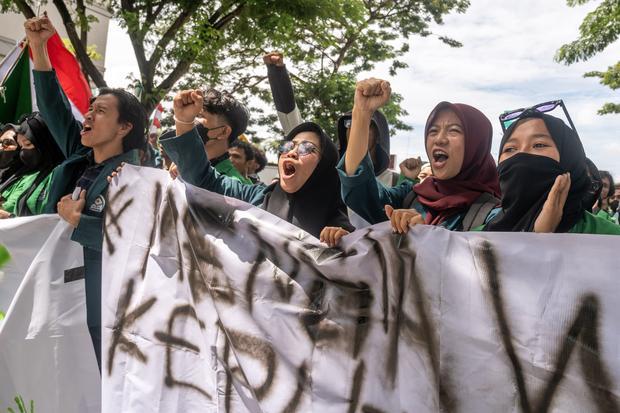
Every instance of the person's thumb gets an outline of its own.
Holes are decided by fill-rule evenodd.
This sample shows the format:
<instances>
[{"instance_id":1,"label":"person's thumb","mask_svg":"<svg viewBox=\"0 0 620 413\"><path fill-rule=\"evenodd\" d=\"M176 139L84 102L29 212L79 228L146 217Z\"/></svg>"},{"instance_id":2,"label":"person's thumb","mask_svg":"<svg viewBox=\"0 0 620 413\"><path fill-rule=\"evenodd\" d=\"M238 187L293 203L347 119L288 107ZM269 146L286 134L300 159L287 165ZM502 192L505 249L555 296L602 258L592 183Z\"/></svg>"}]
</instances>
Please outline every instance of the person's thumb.
<instances>
[{"instance_id":1,"label":"person's thumb","mask_svg":"<svg viewBox=\"0 0 620 413\"><path fill-rule=\"evenodd\" d=\"M391 217L393 213L394 209L393 207L389 205L386 205L384 206L385 212L388 218L392 218Z\"/></svg>"},{"instance_id":2,"label":"person's thumb","mask_svg":"<svg viewBox=\"0 0 620 413\"><path fill-rule=\"evenodd\" d=\"M80 193L79 199L81 200L85 200L86 196L86 190L82 190Z\"/></svg>"}]
</instances>

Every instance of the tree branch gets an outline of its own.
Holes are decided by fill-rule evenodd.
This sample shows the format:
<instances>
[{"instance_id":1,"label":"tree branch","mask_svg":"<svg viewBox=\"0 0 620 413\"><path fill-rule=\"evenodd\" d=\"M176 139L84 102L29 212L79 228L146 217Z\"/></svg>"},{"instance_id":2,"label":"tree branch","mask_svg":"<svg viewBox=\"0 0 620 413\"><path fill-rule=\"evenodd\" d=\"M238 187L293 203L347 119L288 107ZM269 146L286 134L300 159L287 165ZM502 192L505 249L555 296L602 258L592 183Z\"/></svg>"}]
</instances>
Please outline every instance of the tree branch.
<instances>
[{"instance_id":1,"label":"tree branch","mask_svg":"<svg viewBox=\"0 0 620 413\"><path fill-rule=\"evenodd\" d=\"M334 67L332 73L335 74L337 73L347 53L357 39L358 35L351 35L351 36L347 38L347 40L339 52L336 60L334 63Z\"/></svg>"},{"instance_id":2,"label":"tree branch","mask_svg":"<svg viewBox=\"0 0 620 413\"><path fill-rule=\"evenodd\" d=\"M86 49L82 43L76 31L75 25L72 19L69 11L63 0L53 0L53 3L56 7L60 15L70 40L74 48L77 57L82 66L82 70L85 71L95 84L99 88L107 86L102 74L97 69L87 53Z\"/></svg>"},{"instance_id":3,"label":"tree branch","mask_svg":"<svg viewBox=\"0 0 620 413\"><path fill-rule=\"evenodd\" d=\"M237 8L226 15L219 21L215 23L212 25L215 29L220 30L221 30L227 26L234 18L240 15L242 11L245 7L246 3L244 0Z\"/></svg>"},{"instance_id":4,"label":"tree branch","mask_svg":"<svg viewBox=\"0 0 620 413\"><path fill-rule=\"evenodd\" d=\"M251 89L267 79L267 76L266 76L252 75L254 76L249 76L245 78L240 79L233 87L230 93L233 94L237 93L239 90L244 89ZM253 83L248 85L247 82L248 82L252 79L256 79L257 80Z\"/></svg>"},{"instance_id":5,"label":"tree branch","mask_svg":"<svg viewBox=\"0 0 620 413\"><path fill-rule=\"evenodd\" d=\"M80 36L82 43L85 48L87 47L88 23L86 16L86 11L84 3L84 0L76 0L76 11L78 16L80 29Z\"/></svg>"},{"instance_id":6,"label":"tree branch","mask_svg":"<svg viewBox=\"0 0 620 413\"><path fill-rule=\"evenodd\" d=\"M144 25L144 27L149 27L153 25L163 9L166 3L166 1L161 1L157 4L157 8L154 10L152 10L152 7L149 7Z\"/></svg>"},{"instance_id":7,"label":"tree branch","mask_svg":"<svg viewBox=\"0 0 620 413\"><path fill-rule=\"evenodd\" d=\"M143 42L142 29L138 26L132 25L128 23L127 26L127 32L129 36L139 68L141 76L142 85L146 92L152 88L153 80L152 76L149 81L147 74L151 71L147 60ZM132 0L121 0L121 14L128 13L134 13L135 11Z\"/></svg>"},{"instance_id":8,"label":"tree branch","mask_svg":"<svg viewBox=\"0 0 620 413\"><path fill-rule=\"evenodd\" d=\"M150 68L149 77L154 77L155 68L160 61L167 46L174 38L177 33L191 17L200 6L201 2L194 1L191 6L183 9L183 10L162 36L155 47L148 62Z\"/></svg>"},{"instance_id":9,"label":"tree branch","mask_svg":"<svg viewBox=\"0 0 620 413\"><path fill-rule=\"evenodd\" d=\"M28 19L36 17L35 13L25 0L14 0L16 5L22 14Z\"/></svg>"},{"instance_id":10,"label":"tree branch","mask_svg":"<svg viewBox=\"0 0 620 413\"><path fill-rule=\"evenodd\" d=\"M181 77L187 73L192 63L197 55L193 54L178 62L174 70L156 87L164 93L167 93Z\"/></svg>"}]
</instances>

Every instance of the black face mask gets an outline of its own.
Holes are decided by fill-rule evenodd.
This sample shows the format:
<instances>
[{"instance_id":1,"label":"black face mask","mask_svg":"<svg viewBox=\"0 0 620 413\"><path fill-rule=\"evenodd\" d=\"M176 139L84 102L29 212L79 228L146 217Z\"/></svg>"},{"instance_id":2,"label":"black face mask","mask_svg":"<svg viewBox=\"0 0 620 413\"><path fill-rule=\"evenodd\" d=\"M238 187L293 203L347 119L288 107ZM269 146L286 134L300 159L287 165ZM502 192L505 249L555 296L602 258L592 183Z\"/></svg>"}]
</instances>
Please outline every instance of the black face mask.
<instances>
[{"instance_id":1,"label":"black face mask","mask_svg":"<svg viewBox=\"0 0 620 413\"><path fill-rule=\"evenodd\" d=\"M208 131L209 131L202 123L198 123L196 126L196 129L204 145L205 143L211 139L208 136Z\"/></svg>"},{"instance_id":2,"label":"black face mask","mask_svg":"<svg viewBox=\"0 0 620 413\"><path fill-rule=\"evenodd\" d=\"M30 169L35 169L40 165L42 160L42 156L38 149L34 148L32 149L22 149L19 154L20 158L26 167Z\"/></svg>"},{"instance_id":3,"label":"black face mask","mask_svg":"<svg viewBox=\"0 0 620 413\"><path fill-rule=\"evenodd\" d=\"M3 169L9 167L16 160L18 155L19 155L19 151L15 150L10 151L2 150L4 151L0 151L0 169Z\"/></svg>"},{"instance_id":4,"label":"black face mask","mask_svg":"<svg viewBox=\"0 0 620 413\"><path fill-rule=\"evenodd\" d=\"M612 211L615 213L618 209L620 202L619 200L614 200L610 202L609 201L609 205Z\"/></svg>"},{"instance_id":5,"label":"black face mask","mask_svg":"<svg viewBox=\"0 0 620 413\"><path fill-rule=\"evenodd\" d=\"M491 231L508 231L517 232L522 231L531 232L557 176L565 173L559 162L545 156L541 156L524 153L519 153L500 163L498 170L502 195L502 212L485 228ZM579 181L573 181L565 204L562 219L555 232L567 232L583 214L583 204L584 192L580 188L584 185Z\"/></svg>"}]
</instances>

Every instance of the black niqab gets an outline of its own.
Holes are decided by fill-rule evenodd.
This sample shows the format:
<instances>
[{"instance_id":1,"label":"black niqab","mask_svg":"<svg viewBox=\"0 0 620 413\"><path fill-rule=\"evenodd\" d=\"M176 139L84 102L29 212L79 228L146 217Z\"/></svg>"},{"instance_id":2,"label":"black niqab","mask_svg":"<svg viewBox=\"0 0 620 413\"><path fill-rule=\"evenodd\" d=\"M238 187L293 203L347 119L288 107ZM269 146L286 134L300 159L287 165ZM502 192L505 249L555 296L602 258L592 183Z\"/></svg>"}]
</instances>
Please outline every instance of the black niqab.
<instances>
[{"instance_id":1,"label":"black niqab","mask_svg":"<svg viewBox=\"0 0 620 413\"><path fill-rule=\"evenodd\" d=\"M587 172L585 152L577 133L565 124L562 120L549 115L534 111L526 111L507 130L500 144L500 155L505 144L519 124L521 119L538 118L543 120L560 153L559 163L548 157L523 153L519 153L500 163L498 169L502 198L502 211L484 229L489 231L531 232L557 176L570 171L571 185L563 211L562 219L555 232L567 232L581 219L588 208L589 192L592 184Z\"/></svg>"}]
</instances>

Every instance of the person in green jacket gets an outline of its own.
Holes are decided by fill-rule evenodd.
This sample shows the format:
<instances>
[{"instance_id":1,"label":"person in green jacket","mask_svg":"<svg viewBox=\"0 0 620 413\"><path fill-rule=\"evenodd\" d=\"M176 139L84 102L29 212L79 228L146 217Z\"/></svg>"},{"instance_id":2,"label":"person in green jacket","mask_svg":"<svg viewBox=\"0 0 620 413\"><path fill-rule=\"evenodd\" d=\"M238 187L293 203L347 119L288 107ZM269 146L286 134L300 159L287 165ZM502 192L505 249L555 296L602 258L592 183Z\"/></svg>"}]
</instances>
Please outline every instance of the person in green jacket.
<instances>
[{"instance_id":1,"label":"person in green jacket","mask_svg":"<svg viewBox=\"0 0 620 413\"><path fill-rule=\"evenodd\" d=\"M102 88L85 115L83 124L77 121L72 113L70 103L63 92L47 55L46 44L55 31L51 21L46 17L28 19L24 25L32 55L34 85L40 112L56 142L67 159L54 170L49 186L46 213L57 213L74 228L71 239L83 245L87 316L87 322L99 366L101 357L101 274L104 213L108 183L107 178L123 162L139 165L139 151L145 149L147 120L146 112L136 97L121 89Z\"/></svg>"},{"instance_id":2,"label":"person in green jacket","mask_svg":"<svg viewBox=\"0 0 620 413\"><path fill-rule=\"evenodd\" d=\"M500 144L499 161L498 169L502 194L501 208L495 210L483 229L487 231L558 233L580 233L620 235L620 226L614 224L589 212L592 201L592 181L588 174L585 152L577 133L558 118L529 108L521 114L507 130Z\"/></svg>"},{"instance_id":3,"label":"person in green jacket","mask_svg":"<svg viewBox=\"0 0 620 413\"><path fill-rule=\"evenodd\" d=\"M19 148L20 167L0 185L0 197L1 201L0 218L4 218L16 216L27 216L39 214L44 210L47 193L53 169L65 159L60 149L53 139L45 123L39 113L35 112L27 116L15 129L15 134Z\"/></svg>"},{"instance_id":4,"label":"person in green jacket","mask_svg":"<svg viewBox=\"0 0 620 413\"><path fill-rule=\"evenodd\" d=\"M371 78L357 83L347 149L337 167L340 174L343 198L347 205L371 224L389 220L395 232L406 233L411 226L425 224L440 226L450 230L469 230L484 223L488 213L499 203L499 186L495 162L491 156L492 126L488 118L477 109L469 105L459 103L441 102L432 110L427 120L424 131L426 152L434 175L415 185L407 181L389 188L382 184L375 176L371 158L368 154L369 130L372 114L389 101L391 90L388 82Z\"/></svg>"}]
</instances>

